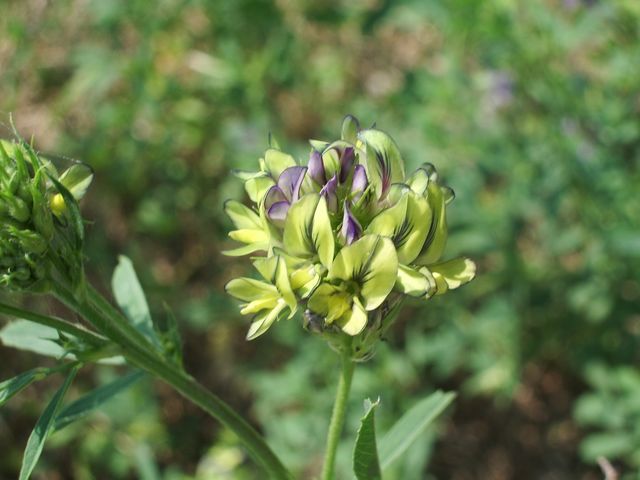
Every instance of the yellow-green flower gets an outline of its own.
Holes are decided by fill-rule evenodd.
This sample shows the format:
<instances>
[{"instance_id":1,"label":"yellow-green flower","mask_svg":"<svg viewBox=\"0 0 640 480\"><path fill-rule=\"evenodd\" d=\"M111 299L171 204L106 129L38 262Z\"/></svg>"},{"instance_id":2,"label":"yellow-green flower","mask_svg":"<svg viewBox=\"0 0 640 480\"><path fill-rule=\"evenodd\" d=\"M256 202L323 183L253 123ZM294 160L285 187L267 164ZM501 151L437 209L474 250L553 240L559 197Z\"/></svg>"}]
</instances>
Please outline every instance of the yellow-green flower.
<instances>
[{"instance_id":1,"label":"yellow-green flower","mask_svg":"<svg viewBox=\"0 0 640 480\"><path fill-rule=\"evenodd\" d=\"M230 256L241 256L260 251L266 252L270 248L272 241L272 231L266 219L263 206L259 207L259 213L238 202L233 200L228 200L225 204L224 209L236 228L236 229L228 233L230 238L246 245L234 249L223 251L224 254Z\"/></svg>"},{"instance_id":2,"label":"yellow-green flower","mask_svg":"<svg viewBox=\"0 0 640 480\"><path fill-rule=\"evenodd\" d=\"M296 163L293 157L281 151L277 148L270 148L265 151L264 157L259 159L260 172L246 172L236 171L235 174L245 181L245 189L252 202L259 205L263 200L268 190L275 185L281 174L288 168L296 166Z\"/></svg>"},{"instance_id":3,"label":"yellow-green flower","mask_svg":"<svg viewBox=\"0 0 640 480\"><path fill-rule=\"evenodd\" d=\"M403 299L409 297L428 299L469 282L475 276L475 264L465 257L441 261L447 239L446 206L453 198L452 190L439 184L435 168L426 163L407 178L399 147L389 135L375 128L361 130L357 119L348 115L343 122L341 138L332 142L313 140L307 165L301 164L274 145L265 152L258 172L240 174L252 204L247 206L235 201L226 202L225 209L236 227L229 236L245 245L225 253L232 255L242 255L261 252L266 256L253 262L266 282L248 279L231 280L227 289L234 296L244 301L241 313L255 315L248 338L255 338L288 312L291 317L301 306L305 328L325 336L333 346L345 344L341 339L353 337L354 358L366 358L372 350L373 345L389 326Z\"/></svg>"},{"instance_id":4,"label":"yellow-green flower","mask_svg":"<svg viewBox=\"0 0 640 480\"><path fill-rule=\"evenodd\" d=\"M285 317L288 309L290 318L295 314L297 307L297 302L291 287L285 262L283 258L279 256L256 259L253 263L266 282L249 278L240 278L231 280L225 287L227 293L244 302L241 308L241 314L254 314L246 339L251 340L263 334L275 322Z\"/></svg>"},{"instance_id":5,"label":"yellow-green flower","mask_svg":"<svg viewBox=\"0 0 640 480\"><path fill-rule=\"evenodd\" d=\"M406 236L413 236L419 248L412 248L402 260L403 265L399 270L397 290L411 296L429 298L433 295L440 295L467 283L475 277L476 269L475 263L466 257L461 257L445 261L440 260L445 248L447 238L446 207L454 198L454 192L447 187L439 185L437 173L432 165L426 164L421 167L408 179L407 184L401 195L408 200L405 215L396 218L403 218L402 222L395 221L391 218L387 218L387 229L404 231Z\"/></svg>"},{"instance_id":6,"label":"yellow-green flower","mask_svg":"<svg viewBox=\"0 0 640 480\"><path fill-rule=\"evenodd\" d=\"M309 260L314 263L319 263L329 269L333 259L335 248L335 242L325 199L321 194L307 194L290 207L284 226L283 239L283 250L288 254Z\"/></svg>"},{"instance_id":7,"label":"yellow-green flower","mask_svg":"<svg viewBox=\"0 0 640 480\"><path fill-rule=\"evenodd\" d=\"M392 242L387 238L376 235L366 235L354 243L341 249L330 267L325 281L317 288L308 301L307 307L313 312L323 316L328 325L335 323L346 333L353 336L359 334L367 326L368 312L376 309L381 305L393 288L397 274L398 264L396 252Z\"/></svg>"}]
</instances>

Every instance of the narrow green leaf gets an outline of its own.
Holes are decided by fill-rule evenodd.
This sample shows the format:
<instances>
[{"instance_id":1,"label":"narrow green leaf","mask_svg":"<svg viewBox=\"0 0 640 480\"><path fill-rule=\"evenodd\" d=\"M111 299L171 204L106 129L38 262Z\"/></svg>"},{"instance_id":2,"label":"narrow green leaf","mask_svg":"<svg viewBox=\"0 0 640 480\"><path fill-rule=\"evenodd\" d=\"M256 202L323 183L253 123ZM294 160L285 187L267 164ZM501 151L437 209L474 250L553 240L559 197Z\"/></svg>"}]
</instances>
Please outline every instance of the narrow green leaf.
<instances>
[{"instance_id":1,"label":"narrow green leaf","mask_svg":"<svg viewBox=\"0 0 640 480\"><path fill-rule=\"evenodd\" d=\"M67 330L60 333L57 329L23 319L19 319L9 323L0 330L0 341L4 346L32 352L45 356L49 356L58 359L64 357L71 360L78 358L82 361L88 360L111 365L122 365L125 359L117 354L108 342L98 346L95 341L101 338L95 335L95 340L90 337L73 335ZM63 337L65 342L60 342Z\"/></svg>"},{"instance_id":2,"label":"narrow green leaf","mask_svg":"<svg viewBox=\"0 0 640 480\"><path fill-rule=\"evenodd\" d=\"M59 358L65 354L65 350L55 342L59 336L57 330L46 326L37 324L24 320L16 320L9 323L0 330L0 340L4 346L33 352L41 355Z\"/></svg>"},{"instance_id":3,"label":"narrow green leaf","mask_svg":"<svg viewBox=\"0 0 640 480\"><path fill-rule=\"evenodd\" d=\"M420 401L400 418L383 437L380 443L380 464L383 470L385 469L405 451L413 442L455 398L455 394L450 392L437 391Z\"/></svg>"},{"instance_id":4,"label":"narrow green leaf","mask_svg":"<svg viewBox=\"0 0 640 480\"><path fill-rule=\"evenodd\" d=\"M353 466L354 472L358 480L378 480L382 479L376 443L375 424L375 408L379 405L379 401L373 402L365 400L365 415L361 420L361 424L358 432L353 455Z\"/></svg>"},{"instance_id":5,"label":"narrow green leaf","mask_svg":"<svg viewBox=\"0 0 640 480\"><path fill-rule=\"evenodd\" d=\"M57 416L55 420L54 429L56 431L61 429L72 423L85 417L94 410L115 396L128 388L145 376L144 371L134 371L112 382L97 388L73 402L63 409Z\"/></svg>"},{"instance_id":6,"label":"narrow green leaf","mask_svg":"<svg viewBox=\"0 0 640 480\"><path fill-rule=\"evenodd\" d=\"M28 480L33 471L43 450L44 444L52 430L56 416L61 406L63 399L71 384L79 368L79 366L71 370L67 376L63 384L45 408L28 440L24 454L20 473L19 480Z\"/></svg>"},{"instance_id":7,"label":"narrow green leaf","mask_svg":"<svg viewBox=\"0 0 640 480\"><path fill-rule=\"evenodd\" d=\"M0 313L12 317L25 320L51 328L85 341L86 343L97 347L106 345L110 342L106 338L81 326L56 317L44 315L0 302Z\"/></svg>"},{"instance_id":8,"label":"narrow green leaf","mask_svg":"<svg viewBox=\"0 0 640 480\"><path fill-rule=\"evenodd\" d=\"M39 381L60 370L59 367L50 368L38 367L22 373L10 379L0 382L0 407L11 398L34 382Z\"/></svg>"},{"instance_id":9,"label":"narrow green leaf","mask_svg":"<svg viewBox=\"0 0 640 480\"><path fill-rule=\"evenodd\" d=\"M160 344L154 329L147 301L134 269L133 265L130 259L120 254L118 264L113 274L112 281L112 288L116 302L123 311L125 315L137 329L151 340L156 345Z\"/></svg>"}]
</instances>

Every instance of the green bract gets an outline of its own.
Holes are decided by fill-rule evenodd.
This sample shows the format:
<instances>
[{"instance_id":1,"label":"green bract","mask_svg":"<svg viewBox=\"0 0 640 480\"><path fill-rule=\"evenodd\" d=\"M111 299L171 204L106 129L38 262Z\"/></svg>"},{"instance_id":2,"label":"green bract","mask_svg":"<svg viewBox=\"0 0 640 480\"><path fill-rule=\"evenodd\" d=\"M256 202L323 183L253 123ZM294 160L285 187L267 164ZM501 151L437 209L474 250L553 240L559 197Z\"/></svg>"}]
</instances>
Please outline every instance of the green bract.
<instances>
[{"instance_id":1,"label":"green bract","mask_svg":"<svg viewBox=\"0 0 640 480\"><path fill-rule=\"evenodd\" d=\"M348 115L343 122L341 139L331 142L312 140L309 159L306 165L299 165L293 157L280 151L275 141L260 160L259 172L235 172L243 181L251 202L250 207L232 200L225 203L225 210L236 228L228 236L244 245L224 253L235 256L259 252L266 256L254 259L254 265L264 280L241 278L230 281L226 288L230 294L244 302L241 313L254 315L248 338L253 339L265 332L273 323L285 317L292 318L299 307L304 313L304 327L323 336L338 348L350 348L354 358L366 358L376 342L391 324L403 299L409 297L428 299L469 282L475 276L475 265L468 257L441 261L447 238L446 207L454 197L452 190L440 184L435 168L426 163L406 178L400 148L389 135L377 129L360 129L358 120Z\"/></svg>"},{"instance_id":2,"label":"green bract","mask_svg":"<svg viewBox=\"0 0 640 480\"><path fill-rule=\"evenodd\" d=\"M81 246L83 237L83 227L76 203L85 193L93 177L92 169L82 164L75 164L59 176L52 164L37 154L31 146L25 143L0 141L0 217L2 221L0 228L0 284L14 290L45 291L52 279L52 271L62 275L74 285L81 285L82 271Z\"/></svg>"}]
</instances>

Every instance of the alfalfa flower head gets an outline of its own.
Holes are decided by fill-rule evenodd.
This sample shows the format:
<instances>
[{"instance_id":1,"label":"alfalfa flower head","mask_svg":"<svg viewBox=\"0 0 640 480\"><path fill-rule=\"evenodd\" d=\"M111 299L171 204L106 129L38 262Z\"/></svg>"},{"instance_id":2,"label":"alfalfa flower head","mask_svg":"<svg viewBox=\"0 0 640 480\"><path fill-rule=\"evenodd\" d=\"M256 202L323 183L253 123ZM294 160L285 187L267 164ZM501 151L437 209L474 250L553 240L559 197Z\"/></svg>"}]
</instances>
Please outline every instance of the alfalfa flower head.
<instances>
[{"instance_id":1,"label":"alfalfa flower head","mask_svg":"<svg viewBox=\"0 0 640 480\"><path fill-rule=\"evenodd\" d=\"M224 253L235 256L252 254L261 279L241 278L231 280L226 287L228 293L244 302L241 313L253 316L247 339L255 339L280 319L293 317L300 310L305 328L327 338L335 348L350 348L354 358L365 358L371 353L376 342L393 321L404 298L413 297L426 300L469 282L475 276L475 265L469 258L442 259L447 238L446 207L454 198L453 191L440 183L434 165L425 164L407 176L399 148L389 135L375 128L361 129L355 117L347 116L343 122L341 138L332 142L312 140L309 158L304 166L273 144L260 160L258 172L239 172L251 202L250 207L230 199L224 208L236 227L228 235L242 245Z\"/></svg>"},{"instance_id":2,"label":"alfalfa flower head","mask_svg":"<svg viewBox=\"0 0 640 480\"><path fill-rule=\"evenodd\" d=\"M21 142L0 141L0 217L2 221L0 228L0 286L19 291L43 292L48 290L52 282L63 281L75 288L81 287L83 278L82 253L83 226L76 202L83 196L93 177L92 170L85 165L77 163L59 175L52 163L37 154L31 145Z\"/></svg>"}]
</instances>

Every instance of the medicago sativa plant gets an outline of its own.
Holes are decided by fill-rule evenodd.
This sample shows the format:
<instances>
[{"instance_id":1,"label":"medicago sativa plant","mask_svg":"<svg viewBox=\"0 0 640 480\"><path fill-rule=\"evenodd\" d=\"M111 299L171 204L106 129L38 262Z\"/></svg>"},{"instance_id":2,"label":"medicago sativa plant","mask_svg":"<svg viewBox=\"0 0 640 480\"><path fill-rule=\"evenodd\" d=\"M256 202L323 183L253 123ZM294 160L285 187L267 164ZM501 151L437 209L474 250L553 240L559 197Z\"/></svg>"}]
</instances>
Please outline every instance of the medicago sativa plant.
<instances>
[{"instance_id":1,"label":"medicago sativa plant","mask_svg":"<svg viewBox=\"0 0 640 480\"><path fill-rule=\"evenodd\" d=\"M322 479L334 478L335 453L340 437L355 363L371 358L378 342L392 325L403 301L411 297L425 301L469 282L475 276L475 264L468 258L443 259L447 236L446 207L455 198L452 190L442 184L433 165L426 163L407 176L398 146L389 135L375 128L361 129L354 116L344 118L340 140L329 142L312 140L308 163L304 166L280 149L273 137L256 172L235 172L244 181L251 205L229 199L224 207L236 228L228 235L242 245L223 253L234 256L249 255L260 278L234 278L225 286L228 293L243 302L240 313L252 316L247 338L255 340L279 320L297 318L306 330L325 339L340 356L342 366L336 401L330 423ZM0 406L31 383L61 372L67 377L44 410L26 446L20 479L30 478L49 435L80 418L145 375L161 379L234 432L249 454L274 479L288 479L293 477L258 432L232 408L190 376L183 368L181 343L175 318L159 323L153 319L131 262L122 256L111 280L117 307L91 286L84 275L84 223L78 204L93 180L91 168L78 162L60 174L53 164L25 141L0 142L0 286L10 294L46 294L56 298L84 320L83 325L0 302L0 312L18 319L0 330L3 341L17 328L35 340L49 340L53 348L44 352L56 357L57 365L33 369L0 383ZM354 449L354 472L358 479L375 479L452 400L454 395L436 391L411 409L376 443L373 413L379 402L368 402ZM64 398L79 368L94 362L130 365L132 372L65 405Z\"/></svg>"}]
</instances>

